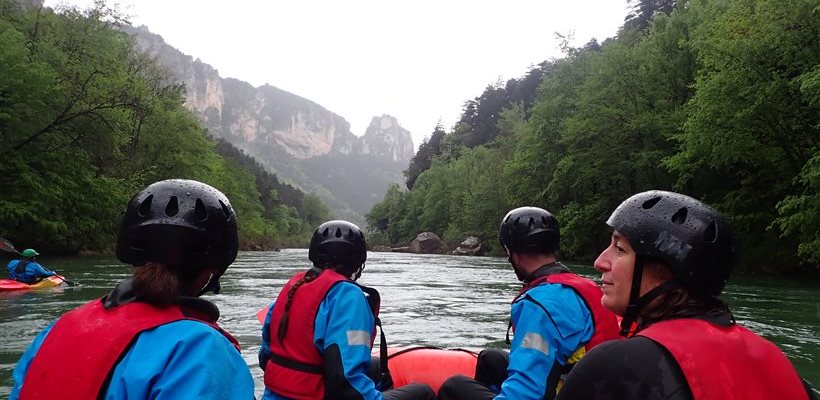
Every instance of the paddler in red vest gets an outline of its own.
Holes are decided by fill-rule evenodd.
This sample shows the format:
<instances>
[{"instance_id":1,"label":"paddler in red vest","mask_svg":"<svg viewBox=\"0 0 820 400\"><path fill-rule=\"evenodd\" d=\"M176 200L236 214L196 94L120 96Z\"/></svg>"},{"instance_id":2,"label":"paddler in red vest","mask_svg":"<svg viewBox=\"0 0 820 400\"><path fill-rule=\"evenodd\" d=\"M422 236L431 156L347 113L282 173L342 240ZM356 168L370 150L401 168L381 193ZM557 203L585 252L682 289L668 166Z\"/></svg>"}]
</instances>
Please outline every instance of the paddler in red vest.
<instances>
[{"instance_id":1,"label":"paddler in red vest","mask_svg":"<svg viewBox=\"0 0 820 400\"><path fill-rule=\"evenodd\" d=\"M772 343L736 323L726 304L718 298L729 278L734 263L735 245L731 229L721 214L710 206L685 195L663 191L647 191L630 197L618 206L606 222L614 229L610 244L595 261L595 268L602 273L603 305L622 316L622 333L630 339L603 344L587 355L570 373L557 398L569 400L599 399L732 400L808 399L811 392L784 354Z\"/></svg>"},{"instance_id":2,"label":"paddler in red vest","mask_svg":"<svg viewBox=\"0 0 820 400\"><path fill-rule=\"evenodd\" d=\"M216 324L220 312L214 304L198 297L209 291L219 292L219 279L236 257L238 248L236 216L227 197L215 188L197 181L173 179L154 183L133 197L128 204L120 226L116 252L120 261L134 266L132 277L122 282L107 295L66 313L40 333L20 359L13 373L14 382L11 399L211 399L253 399L254 383L235 339Z\"/></svg>"},{"instance_id":3,"label":"paddler in red vest","mask_svg":"<svg viewBox=\"0 0 820 400\"><path fill-rule=\"evenodd\" d=\"M512 210L503 218L500 227L499 238L518 279L525 284L512 303L510 326L514 333L509 355L502 350L488 349L480 352L474 379L458 375L447 380L439 391L439 398L447 400L513 399L518 400L553 399L561 378L586 352L604 341L619 338L616 315L601 306L602 291L594 282L571 272L569 268L556 260L556 253L559 249L560 236L558 220L549 212L538 207L521 207Z\"/></svg>"},{"instance_id":4,"label":"paddler in red vest","mask_svg":"<svg viewBox=\"0 0 820 400\"><path fill-rule=\"evenodd\" d=\"M269 310L262 329L262 344L259 355L259 366L264 369L265 389L263 399L414 399L424 400L435 399L435 394L429 386L422 384L413 384L387 391L392 384L387 374L374 381L369 374L371 365L371 350L378 321L379 295L377 291L354 283L364 270L367 252L364 234L356 225L346 221L335 220L321 224L312 235L308 256L314 267L292 277L284 286ZM382 346L382 360L386 361L381 370L386 372L387 348ZM381 343L386 344L382 332Z\"/></svg>"}]
</instances>

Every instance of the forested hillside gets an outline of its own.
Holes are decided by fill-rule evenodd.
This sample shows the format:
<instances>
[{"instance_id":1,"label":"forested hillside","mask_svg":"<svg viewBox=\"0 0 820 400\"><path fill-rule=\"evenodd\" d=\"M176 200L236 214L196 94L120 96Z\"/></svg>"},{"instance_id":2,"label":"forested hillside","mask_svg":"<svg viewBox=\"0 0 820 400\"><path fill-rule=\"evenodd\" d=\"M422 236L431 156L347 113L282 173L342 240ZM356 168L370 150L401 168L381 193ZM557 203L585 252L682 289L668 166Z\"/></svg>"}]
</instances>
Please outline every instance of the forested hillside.
<instances>
[{"instance_id":1,"label":"forested hillside","mask_svg":"<svg viewBox=\"0 0 820 400\"><path fill-rule=\"evenodd\" d=\"M591 261L607 241L610 232L604 222L615 206L634 193L650 189L676 190L697 197L717 207L730 218L740 240L741 267L754 270L818 269L820 262L820 152L820 9L816 0L721 0L659 1L632 1L632 10L616 37L577 48L564 47L564 58L545 61L522 78L489 86L481 96L465 103L461 121L448 131L439 126L421 147L405 173L407 190L394 185L367 216L374 242L402 243L423 231L433 231L454 242L469 234L478 236L495 245L499 219L511 208L523 205L540 206L557 213L562 225L562 257Z\"/></svg>"},{"instance_id":2,"label":"forested hillside","mask_svg":"<svg viewBox=\"0 0 820 400\"><path fill-rule=\"evenodd\" d=\"M325 207L316 199L278 181L243 154L225 143L217 144L208 138L193 115L183 107L183 86L174 82L155 60L135 51L131 39L119 29L125 22L120 15L100 2L89 10L63 9L56 13L47 8L24 10L11 0L0 0L0 152L0 235L22 245L53 253L74 253L78 251L110 251L121 214L129 197L151 182L169 178L192 178L208 183L227 193L239 217L241 248L267 248L306 241L313 226L328 216Z\"/></svg>"}]
</instances>

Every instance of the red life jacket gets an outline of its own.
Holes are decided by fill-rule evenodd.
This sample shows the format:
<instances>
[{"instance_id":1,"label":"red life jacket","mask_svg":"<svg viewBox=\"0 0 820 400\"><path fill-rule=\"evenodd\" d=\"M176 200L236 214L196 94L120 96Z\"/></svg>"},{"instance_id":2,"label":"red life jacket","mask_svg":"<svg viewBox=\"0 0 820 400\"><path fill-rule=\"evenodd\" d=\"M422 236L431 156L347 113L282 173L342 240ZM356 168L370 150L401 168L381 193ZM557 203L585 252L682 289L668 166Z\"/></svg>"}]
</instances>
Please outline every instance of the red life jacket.
<instances>
[{"instance_id":1,"label":"red life jacket","mask_svg":"<svg viewBox=\"0 0 820 400\"><path fill-rule=\"evenodd\" d=\"M584 302L591 313L593 321L594 332L590 340L584 346L586 352L603 342L615 339L623 339L619 334L619 327L616 316L613 312L603 307L601 303L603 292L594 282L570 272L558 272L541 276L529 282L524 286L519 294L514 301L518 300L522 296L529 290L544 283L559 284L566 286L574 290Z\"/></svg>"},{"instance_id":2,"label":"red life jacket","mask_svg":"<svg viewBox=\"0 0 820 400\"><path fill-rule=\"evenodd\" d=\"M805 387L793 366L777 346L745 328L735 324L727 327L716 325L700 319L675 319L654 323L636 334L647 337L660 344L670 352L681 368L695 400L712 399L739 399L750 400L787 399L792 400L808 398Z\"/></svg>"},{"instance_id":3,"label":"red life jacket","mask_svg":"<svg viewBox=\"0 0 820 400\"><path fill-rule=\"evenodd\" d=\"M305 275L305 272L296 273L283 287L276 299L270 323L270 344L271 356L265 368L264 381L267 388L275 393L295 400L324 398L325 390L323 372L324 358L313 342L314 336L314 324L319 307L331 288L339 282L353 282L346 277L330 269L325 269L313 280L300 286L294 295L290 306L288 328L282 342L278 338L277 331L283 316L290 288ZM378 317L378 306L371 305L374 316ZM371 345L375 337L371 334Z\"/></svg>"},{"instance_id":4,"label":"red life jacket","mask_svg":"<svg viewBox=\"0 0 820 400\"><path fill-rule=\"evenodd\" d=\"M66 313L56 321L33 359L26 373L20 396L21 399L63 398L74 399L97 399L107 385L107 379L122 356L141 332L182 319L193 319L212 326L224 335L239 349L237 340L213 323L186 316L178 306L159 308L146 303L131 302L108 309L104 308L102 299L97 299Z\"/></svg>"}]
</instances>

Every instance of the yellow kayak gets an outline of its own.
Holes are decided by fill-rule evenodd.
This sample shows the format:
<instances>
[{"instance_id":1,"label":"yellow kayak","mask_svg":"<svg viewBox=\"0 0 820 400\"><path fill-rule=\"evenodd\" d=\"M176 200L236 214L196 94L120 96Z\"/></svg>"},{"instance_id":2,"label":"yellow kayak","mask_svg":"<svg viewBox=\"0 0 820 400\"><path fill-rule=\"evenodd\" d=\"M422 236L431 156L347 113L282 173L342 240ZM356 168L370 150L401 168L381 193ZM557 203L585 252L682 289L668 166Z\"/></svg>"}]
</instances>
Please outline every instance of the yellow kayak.
<instances>
[{"instance_id":1,"label":"yellow kayak","mask_svg":"<svg viewBox=\"0 0 820 400\"><path fill-rule=\"evenodd\" d=\"M27 284L11 279L0 279L0 291L6 291L27 290L53 288L63 284L64 280L63 276L56 275L41 280L33 284Z\"/></svg>"}]
</instances>

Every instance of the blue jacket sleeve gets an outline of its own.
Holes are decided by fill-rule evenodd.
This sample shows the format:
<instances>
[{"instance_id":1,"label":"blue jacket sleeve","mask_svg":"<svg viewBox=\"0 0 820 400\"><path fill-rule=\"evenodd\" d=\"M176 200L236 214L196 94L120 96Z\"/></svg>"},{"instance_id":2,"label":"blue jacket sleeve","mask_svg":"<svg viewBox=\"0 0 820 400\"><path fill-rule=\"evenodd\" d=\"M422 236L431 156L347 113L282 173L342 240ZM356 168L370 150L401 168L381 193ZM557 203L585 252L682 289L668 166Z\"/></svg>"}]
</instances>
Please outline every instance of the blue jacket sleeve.
<instances>
[{"instance_id":1,"label":"blue jacket sleeve","mask_svg":"<svg viewBox=\"0 0 820 400\"><path fill-rule=\"evenodd\" d=\"M341 398L361 398L365 400L379 400L383 398L368 374L370 364L372 340L375 326L375 320L362 290L351 282L342 282L332 287L320 305L315 321L315 330L314 343L325 356L326 364L325 382L327 386L326 393Z\"/></svg>"},{"instance_id":2,"label":"blue jacket sleeve","mask_svg":"<svg viewBox=\"0 0 820 400\"><path fill-rule=\"evenodd\" d=\"M269 360L271 355L270 344L270 325L275 302L272 302L267 310L266 317L262 325L261 334L261 340L262 338L260 349L258 354L259 366L264 372L268 359Z\"/></svg>"},{"instance_id":3,"label":"blue jacket sleeve","mask_svg":"<svg viewBox=\"0 0 820 400\"><path fill-rule=\"evenodd\" d=\"M27 265L27 272L32 275L36 278L47 277L51 276L56 275L56 273L45 268L37 262L32 262Z\"/></svg>"},{"instance_id":4,"label":"blue jacket sleeve","mask_svg":"<svg viewBox=\"0 0 820 400\"><path fill-rule=\"evenodd\" d=\"M515 330L510 352L510 360L507 376L496 399L534 400L543 398L547 390L547 378L555 365L562 365L584 343L592 337L593 327L590 313L583 301L572 289L556 284L544 284L532 289L524 296L512 305L511 317Z\"/></svg>"},{"instance_id":5,"label":"blue jacket sleeve","mask_svg":"<svg viewBox=\"0 0 820 400\"><path fill-rule=\"evenodd\" d=\"M142 333L113 371L105 399L137 398L166 399L195 398L199 400L220 399L252 399L254 395L254 382L246 363L234 346L220 333L207 325L197 321L183 320L164 325Z\"/></svg>"}]
</instances>

